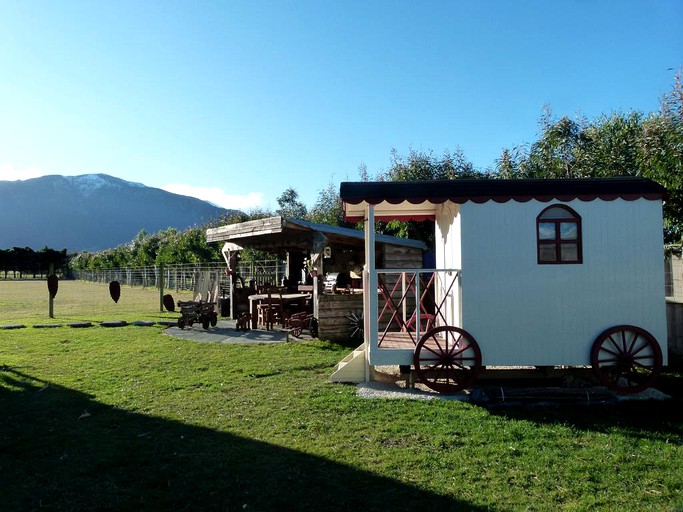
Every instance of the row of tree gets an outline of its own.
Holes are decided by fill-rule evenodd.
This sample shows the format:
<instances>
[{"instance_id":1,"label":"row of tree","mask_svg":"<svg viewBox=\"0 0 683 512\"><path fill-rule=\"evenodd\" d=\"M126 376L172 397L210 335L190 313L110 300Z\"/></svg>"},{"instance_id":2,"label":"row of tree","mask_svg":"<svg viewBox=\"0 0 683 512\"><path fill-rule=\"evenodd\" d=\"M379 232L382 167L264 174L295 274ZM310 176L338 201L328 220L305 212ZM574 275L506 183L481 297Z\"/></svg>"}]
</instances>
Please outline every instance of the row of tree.
<instances>
[{"instance_id":1,"label":"row of tree","mask_svg":"<svg viewBox=\"0 0 683 512\"><path fill-rule=\"evenodd\" d=\"M171 228L151 234L141 230L131 242L111 249L95 252L83 252L76 255L71 259L70 266L73 270L98 269L105 269L123 267L132 267L211 262L221 260L220 247L216 244L207 243L205 233L205 227L194 227L181 231Z\"/></svg>"},{"instance_id":2,"label":"row of tree","mask_svg":"<svg viewBox=\"0 0 683 512\"><path fill-rule=\"evenodd\" d=\"M46 247L38 251L36 251L28 247L15 247L11 249L0 249L0 271L6 280L11 272L12 277L19 278L45 276L49 274L51 268L54 273L65 275L68 269L68 258L66 249L59 251Z\"/></svg>"}]
</instances>

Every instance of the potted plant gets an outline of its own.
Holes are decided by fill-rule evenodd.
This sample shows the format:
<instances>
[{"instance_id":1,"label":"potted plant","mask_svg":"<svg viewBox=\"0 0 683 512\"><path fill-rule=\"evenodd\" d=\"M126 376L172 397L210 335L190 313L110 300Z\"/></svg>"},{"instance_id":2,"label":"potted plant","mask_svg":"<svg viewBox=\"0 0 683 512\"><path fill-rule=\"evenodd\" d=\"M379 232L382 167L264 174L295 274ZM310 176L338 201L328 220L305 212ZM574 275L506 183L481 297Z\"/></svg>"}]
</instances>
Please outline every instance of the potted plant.
<instances>
[{"instance_id":1,"label":"potted plant","mask_svg":"<svg viewBox=\"0 0 683 512\"><path fill-rule=\"evenodd\" d=\"M308 274L312 277L316 277L317 275L317 268L313 266L313 260L308 258L304 260L304 261L307 271Z\"/></svg>"}]
</instances>

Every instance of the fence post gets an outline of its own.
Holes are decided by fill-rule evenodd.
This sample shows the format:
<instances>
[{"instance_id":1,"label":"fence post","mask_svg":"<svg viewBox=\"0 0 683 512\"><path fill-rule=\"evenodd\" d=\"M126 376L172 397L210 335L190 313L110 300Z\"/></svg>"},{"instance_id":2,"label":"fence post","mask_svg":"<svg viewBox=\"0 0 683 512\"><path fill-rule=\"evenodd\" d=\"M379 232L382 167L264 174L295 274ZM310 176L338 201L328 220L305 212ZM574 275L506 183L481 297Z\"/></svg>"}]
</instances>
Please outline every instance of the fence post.
<instances>
[{"instance_id":1,"label":"fence post","mask_svg":"<svg viewBox=\"0 0 683 512\"><path fill-rule=\"evenodd\" d=\"M158 271L159 271L159 301L160 312L162 312L163 314L164 308L163 304L164 288L164 268L162 262L161 264L160 262Z\"/></svg>"},{"instance_id":2,"label":"fence post","mask_svg":"<svg viewBox=\"0 0 683 512\"><path fill-rule=\"evenodd\" d=\"M49 318L54 318L54 305L53 307L54 298L50 292L49 295ZM48 277L54 274L54 264L50 262L48 272ZM49 278L48 281L49 283Z\"/></svg>"}]
</instances>

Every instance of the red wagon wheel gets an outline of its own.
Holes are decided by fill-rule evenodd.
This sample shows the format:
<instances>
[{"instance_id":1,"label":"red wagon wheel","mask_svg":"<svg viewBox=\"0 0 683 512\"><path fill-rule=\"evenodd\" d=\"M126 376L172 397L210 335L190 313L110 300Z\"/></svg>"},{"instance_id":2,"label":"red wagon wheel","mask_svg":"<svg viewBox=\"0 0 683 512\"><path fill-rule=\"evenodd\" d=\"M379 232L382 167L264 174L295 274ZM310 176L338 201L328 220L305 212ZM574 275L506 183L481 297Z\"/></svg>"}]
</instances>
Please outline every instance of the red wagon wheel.
<instances>
[{"instance_id":1,"label":"red wagon wheel","mask_svg":"<svg viewBox=\"0 0 683 512\"><path fill-rule=\"evenodd\" d=\"M608 329L598 336L593 344L591 352L591 363L598 380L609 389L623 393L635 393L643 391L652 385L662 371L662 354L660 346L654 337L644 329L629 325L620 325Z\"/></svg>"},{"instance_id":2,"label":"red wagon wheel","mask_svg":"<svg viewBox=\"0 0 683 512\"><path fill-rule=\"evenodd\" d=\"M474 338L464 330L454 326L441 326L430 330L420 339L415 348L413 360L418 379L429 388L441 393L454 393L470 387L474 382L482 369L482 360L480 348Z\"/></svg>"}]
</instances>

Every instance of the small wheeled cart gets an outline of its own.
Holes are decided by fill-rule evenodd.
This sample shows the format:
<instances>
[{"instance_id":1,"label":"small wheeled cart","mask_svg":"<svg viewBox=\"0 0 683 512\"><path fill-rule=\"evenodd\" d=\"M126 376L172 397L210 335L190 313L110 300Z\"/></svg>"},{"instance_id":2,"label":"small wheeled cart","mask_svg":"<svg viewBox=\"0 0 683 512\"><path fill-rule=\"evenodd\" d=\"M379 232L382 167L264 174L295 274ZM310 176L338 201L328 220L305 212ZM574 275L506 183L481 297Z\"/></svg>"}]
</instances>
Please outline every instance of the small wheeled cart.
<instances>
[{"instance_id":1,"label":"small wheeled cart","mask_svg":"<svg viewBox=\"0 0 683 512\"><path fill-rule=\"evenodd\" d=\"M201 322L203 328L208 330L209 326L215 327L217 324L218 316L215 310L216 302L205 302L201 301L179 301L178 304L181 310L181 316L178 320L177 324L182 330L187 326L191 326L196 322Z\"/></svg>"},{"instance_id":2,"label":"small wheeled cart","mask_svg":"<svg viewBox=\"0 0 683 512\"><path fill-rule=\"evenodd\" d=\"M366 265L364 279L365 344L354 352L365 366L392 365L411 366L419 381L433 390L448 393L470 388L484 370L591 367L598 382L619 393L637 393L652 385L667 361L665 299L664 295L662 202L667 192L657 182L639 178L537 180L469 179L412 182L342 183L341 192L346 220L365 222ZM377 221L433 221L435 228L435 265L430 268L376 268L374 229ZM359 367L346 363L337 369L339 381L344 381L343 369Z\"/></svg>"},{"instance_id":3,"label":"small wheeled cart","mask_svg":"<svg viewBox=\"0 0 683 512\"><path fill-rule=\"evenodd\" d=\"M293 336L297 338L301 336L303 329L308 329L309 333L312 338L317 338L318 334L318 322L312 313L300 312L291 315L284 325L290 331Z\"/></svg>"}]
</instances>

